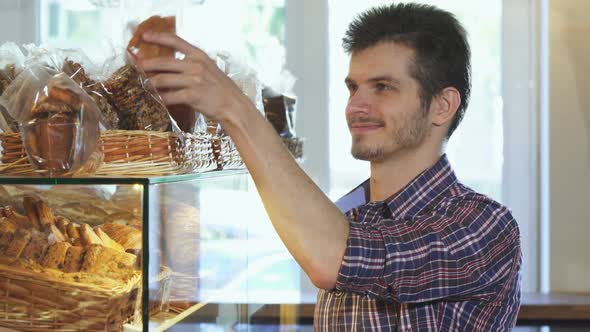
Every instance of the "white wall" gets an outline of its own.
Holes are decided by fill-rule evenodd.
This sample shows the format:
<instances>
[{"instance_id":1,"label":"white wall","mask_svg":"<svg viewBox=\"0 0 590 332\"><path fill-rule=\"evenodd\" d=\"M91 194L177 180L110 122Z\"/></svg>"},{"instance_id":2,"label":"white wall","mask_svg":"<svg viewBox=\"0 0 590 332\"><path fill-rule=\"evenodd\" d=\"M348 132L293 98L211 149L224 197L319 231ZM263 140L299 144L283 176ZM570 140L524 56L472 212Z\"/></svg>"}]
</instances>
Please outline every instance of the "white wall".
<instances>
[{"instance_id":1,"label":"white wall","mask_svg":"<svg viewBox=\"0 0 590 332\"><path fill-rule=\"evenodd\" d=\"M37 41L39 18L38 11L37 0L0 0L0 44L8 41L12 41L19 45L27 43L33 43Z\"/></svg>"},{"instance_id":2,"label":"white wall","mask_svg":"<svg viewBox=\"0 0 590 332\"><path fill-rule=\"evenodd\" d=\"M590 234L590 95L587 90L590 85L590 22L587 15L590 10L590 0L550 0L550 164L551 254L550 285L552 291L590 292L590 263L588 243Z\"/></svg>"}]
</instances>

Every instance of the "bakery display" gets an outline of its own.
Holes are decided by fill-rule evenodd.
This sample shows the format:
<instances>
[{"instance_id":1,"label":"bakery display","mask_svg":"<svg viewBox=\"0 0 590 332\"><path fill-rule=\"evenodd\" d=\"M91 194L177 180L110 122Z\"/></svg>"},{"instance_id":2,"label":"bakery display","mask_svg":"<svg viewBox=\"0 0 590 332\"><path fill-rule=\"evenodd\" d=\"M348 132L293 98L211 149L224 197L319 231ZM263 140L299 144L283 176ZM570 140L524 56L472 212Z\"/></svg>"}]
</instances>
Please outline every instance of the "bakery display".
<instances>
[{"instance_id":1,"label":"bakery display","mask_svg":"<svg viewBox=\"0 0 590 332\"><path fill-rule=\"evenodd\" d=\"M10 206L0 207L0 253L3 257L3 263L13 264L26 263L30 266L37 264L41 267L59 270L65 272L90 272L102 277L107 277L124 282L138 272L134 269L137 259L136 255L126 252L126 248L141 249L141 232L130 226L110 224L100 226L112 231L114 238L111 238L103 228L94 228L84 223L75 223L61 216L56 216L45 201L27 195L23 200L23 204L26 208L27 214L22 216ZM115 227L125 227L134 231L123 231Z\"/></svg>"},{"instance_id":2,"label":"bakery display","mask_svg":"<svg viewBox=\"0 0 590 332\"><path fill-rule=\"evenodd\" d=\"M129 226L117 225L131 228L136 232L114 232L115 238L111 238L103 229L72 221L54 213L45 200L32 196L25 196L22 204L27 212L20 214L13 206L0 207L0 304L26 314L20 318L30 322L26 326L18 325L18 330L27 331L55 330L62 331L120 331L123 325L133 314L133 308L141 278L138 262L140 251L126 252L124 244L141 250L141 242L136 244L138 230ZM0 326L12 327L15 321L14 310L4 311L0 318ZM105 228L110 229L110 224L103 224ZM40 302L40 297L47 300ZM80 320L82 314L86 319Z\"/></svg>"}]
</instances>

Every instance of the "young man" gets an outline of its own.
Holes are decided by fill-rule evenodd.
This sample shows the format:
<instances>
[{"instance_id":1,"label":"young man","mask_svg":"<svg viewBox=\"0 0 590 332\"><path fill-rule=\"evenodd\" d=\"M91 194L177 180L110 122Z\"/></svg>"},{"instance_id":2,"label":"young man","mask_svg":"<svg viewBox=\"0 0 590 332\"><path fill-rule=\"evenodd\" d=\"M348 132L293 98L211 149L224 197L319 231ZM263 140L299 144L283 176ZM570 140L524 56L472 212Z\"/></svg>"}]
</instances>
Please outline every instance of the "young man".
<instances>
[{"instance_id":1,"label":"young man","mask_svg":"<svg viewBox=\"0 0 590 332\"><path fill-rule=\"evenodd\" d=\"M350 92L346 115L352 138L352 155L371 162L371 178L343 201L352 207L345 215L316 186L295 163L273 130L235 84L220 71L206 54L174 35L144 35L147 41L171 47L187 55L184 60L154 59L141 63L145 71L157 74L150 80L159 89L166 89L162 96L165 104L185 104L219 122L234 140L257 186L273 225L288 249L320 291L315 314L315 328L321 331L508 331L514 326L520 299L519 271L521 262L519 233L516 222L505 207L459 183L443 151L443 145L457 127L466 109L470 86L470 53L463 28L451 14L430 6L397 4L373 9L363 14L350 25L343 44L351 56L346 84Z\"/></svg>"}]
</instances>

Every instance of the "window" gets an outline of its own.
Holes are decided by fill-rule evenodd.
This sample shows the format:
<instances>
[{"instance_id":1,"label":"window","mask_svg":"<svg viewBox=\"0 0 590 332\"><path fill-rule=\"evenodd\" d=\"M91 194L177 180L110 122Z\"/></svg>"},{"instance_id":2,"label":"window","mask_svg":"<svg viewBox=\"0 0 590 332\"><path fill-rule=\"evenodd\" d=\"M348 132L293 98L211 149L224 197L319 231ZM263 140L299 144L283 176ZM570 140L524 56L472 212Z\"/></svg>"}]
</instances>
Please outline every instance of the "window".
<instances>
[{"instance_id":1,"label":"window","mask_svg":"<svg viewBox=\"0 0 590 332\"><path fill-rule=\"evenodd\" d=\"M207 51L226 51L243 63L252 66L264 81L272 80L281 70L285 61L285 17L284 0L250 0L240 1L228 0L180 2L173 0L167 5L157 1L148 1L138 2L134 0L41 0L41 24L40 35L42 44L62 48L78 48L83 50L91 59L100 64L115 52L123 48L128 37L127 25L129 21L136 21L138 16L146 18L151 14L176 15L178 35ZM135 11L120 10L137 5ZM99 7L91 3L99 3L104 5Z\"/></svg>"},{"instance_id":2,"label":"window","mask_svg":"<svg viewBox=\"0 0 590 332\"><path fill-rule=\"evenodd\" d=\"M501 47L502 1L498 0L484 2L453 0L424 0L420 2L431 4L454 13L467 30L472 53L472 94L468 109L462 122L451 138L446 149L449 158L460 180L467 185L496 199L501 200L502 156L502 145ZM330 143L329 147L330 161L330 195L332 199L337 199L369 176L369 165L365 162L354 160L350 154L350 140L344 114L348 93L343 82L348 70L348 57L342 49L342 39L348 25L357 14L375 5L392 3L384 0L356 1L343 1L329 0L330 77L329 104Z\"/></svg>"}]
</instances>

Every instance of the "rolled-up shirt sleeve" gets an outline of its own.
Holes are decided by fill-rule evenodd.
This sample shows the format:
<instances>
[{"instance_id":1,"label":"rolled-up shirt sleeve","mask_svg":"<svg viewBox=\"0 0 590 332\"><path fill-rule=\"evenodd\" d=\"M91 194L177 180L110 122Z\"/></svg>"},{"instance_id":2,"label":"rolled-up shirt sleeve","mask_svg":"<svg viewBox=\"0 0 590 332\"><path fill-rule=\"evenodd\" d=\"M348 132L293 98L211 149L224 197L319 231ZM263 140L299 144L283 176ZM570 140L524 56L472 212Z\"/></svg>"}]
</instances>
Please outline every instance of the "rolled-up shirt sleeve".
<instances>
[{"instance_id":1,"label":"rolled-up shirt sleeve","mask_svg":"<svg viewBox=\"0 0 590 332\"><path fill-rule=\"evenodd\" d=\"M401 220L383 219L374 223L351 222L347 245L336 284L336 289L403 303L418 303L447 298L489 300L502 291L503 285L518 272L521 261L518 225L507 209L498 204L476 204L468 202L448 206L426 215Z\"/></svg>"}]
</instances>

